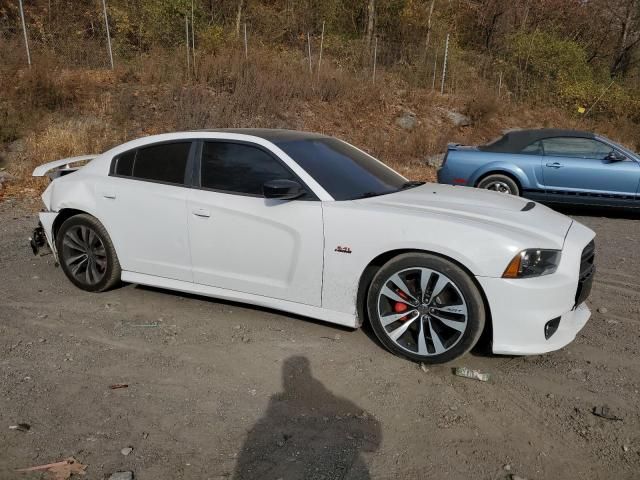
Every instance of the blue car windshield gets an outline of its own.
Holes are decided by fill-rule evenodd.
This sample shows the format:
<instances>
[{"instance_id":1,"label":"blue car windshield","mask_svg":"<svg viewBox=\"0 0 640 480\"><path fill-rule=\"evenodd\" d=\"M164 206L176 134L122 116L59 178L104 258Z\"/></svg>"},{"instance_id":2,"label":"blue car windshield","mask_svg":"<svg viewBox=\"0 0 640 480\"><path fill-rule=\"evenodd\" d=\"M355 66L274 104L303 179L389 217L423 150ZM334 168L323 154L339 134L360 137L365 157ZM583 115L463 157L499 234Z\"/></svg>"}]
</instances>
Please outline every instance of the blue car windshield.
<instances>
[{"instance_id":1,"label":"blue car windshield","mask_svg":"<svg viewBox=\"0 0 640 480\"><path fill-rule=\"evenodd\" d=\"M601 140L625 154L626 156L634 159L638 159L638 157L636 153L621 145L605 137L597 137Z\"/></svg>"},{"instance_id":2,"label":"blue car windshield","mask_svg":"<svg viewBox=\"0 0 640 480\"><path fill-rule=\"evenodd\" d=\"M308 173L336 200L351 200L382 195L395 192L404 188L416 186L419 182L409 182L403 177L372 157L345 142L330 137L322 137L310 139L276 142L278 146Z\"/></svg>"}]
</instances>

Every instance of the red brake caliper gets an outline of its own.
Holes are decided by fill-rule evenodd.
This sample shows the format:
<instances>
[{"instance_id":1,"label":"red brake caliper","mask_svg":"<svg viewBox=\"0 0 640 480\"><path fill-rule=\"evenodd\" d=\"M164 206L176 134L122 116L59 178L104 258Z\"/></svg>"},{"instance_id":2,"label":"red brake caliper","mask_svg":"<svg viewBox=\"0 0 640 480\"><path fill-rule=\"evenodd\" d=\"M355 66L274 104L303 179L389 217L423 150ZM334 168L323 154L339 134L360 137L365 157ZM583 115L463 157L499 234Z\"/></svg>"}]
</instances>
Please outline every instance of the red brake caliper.
<instances>
[{"instance_id":1,"label":"red brake caliper","mask_svg":"<svg viewBox=\"0 0 640 480\"><path fill-rule=\"evenodd\" d=\"M400 302L396 302L393 308L396 313L400 313L404 312L408 310L408 305L405 303ZM405 293L399 290L396 293L401 297L408 300L408 298ZM400 317L399 321L404 321L406 320L406 316L401 318Z\"/></svg>"}]
</instances>

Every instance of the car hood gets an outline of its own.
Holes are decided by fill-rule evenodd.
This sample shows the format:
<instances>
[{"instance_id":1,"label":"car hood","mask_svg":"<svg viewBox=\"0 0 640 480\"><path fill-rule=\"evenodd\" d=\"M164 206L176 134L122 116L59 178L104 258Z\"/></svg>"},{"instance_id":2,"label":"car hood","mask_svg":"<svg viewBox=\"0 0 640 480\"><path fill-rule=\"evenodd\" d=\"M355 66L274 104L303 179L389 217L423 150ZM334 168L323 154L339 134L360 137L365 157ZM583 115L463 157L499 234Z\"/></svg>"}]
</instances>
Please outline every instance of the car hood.
<instances>
[{"instance_id":1,"label":"car hood","mask_svg":"<svg viewBox=\"0 0 640 480\"><path fill-rule=\"evenodd\" d=\"M446 216L453 221L481 223L493 228L512 233L520 237L524 236L532 240L537 240L536 244L541 248L562 248L567 233L573 221L568 217L539 204L511 195L473 188L435 184L425 184L425 185L390 194L359 200L373 208L401 210L405 214Z\"/></svg>"}]
</instances>

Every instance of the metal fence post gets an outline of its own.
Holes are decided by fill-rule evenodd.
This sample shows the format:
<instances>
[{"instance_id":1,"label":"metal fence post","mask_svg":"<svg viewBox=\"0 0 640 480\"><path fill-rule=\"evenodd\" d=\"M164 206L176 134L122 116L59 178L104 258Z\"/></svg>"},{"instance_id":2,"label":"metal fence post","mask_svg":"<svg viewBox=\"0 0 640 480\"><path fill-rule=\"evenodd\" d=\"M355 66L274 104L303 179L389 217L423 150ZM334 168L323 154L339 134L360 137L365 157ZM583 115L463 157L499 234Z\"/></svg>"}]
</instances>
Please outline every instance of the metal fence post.
<instances>
[{"instance_id":1,"label":"metal fence post","mask_svg":"<svg viewBox=\"0 0 640 480\"><path fill-rule=\"evenodd\" d=\"M372 83L375 83L376 75L377 54L377 48L378 38L376 35L374 43L374 55L373 68L372 79Z\"/></svg>"},{"instance_id":2,"label":"metal fence post","mask_svg":"<svg viewBox=\"0 0 640 480\"><path fill-rule=\"evenodd\" d=\"M438 53L436 49L434 52L434 63L432 81L432 90L435 90L436 81L437 67L437 57L438 57L437 53Z\"/></svg>"},{"instance_id":3,"label":"metal fence post","mask_svg":"<svg viewBox=\"0 0 640 480\"><path fill-rule=\"evenodd\" d=\"M195 25L194 8L194 4L193 0L192 0L191 5L191 37L192 45L193 67L193 71L195 77L197 74L196 64L195 41Z\"/></svg>"},{"instance_id":4,"label":"metal fence post","mask_svg":"<svg viewBox=\"0 0 640 480\"><path fill-rule=\"evenodd\" d=\"M28 63L29 67L31 67L31 60L30 51L29 47L27 34L26 25L24 17L23 5L22 0L19 0L19 5L22 25L24 37L25 47L26 50Z\"/></svg>"},{"instance_id":5,"label":"metal fence post","mask_svg":"<svg viewBox=\"0 0 640 480\"><path fill-rule=\"evenodd\" d=\"M312 66L311 49L311 45L310 34L308 31L307 35L308 45L308 58L310 74L312 75Z\"/></svg>"},{"instance_id":6,"label":"metal fence post","mask_svg":"<svg viewBox=\"0 0 640 480\"><path fill-rule=\"evenodd\" d=\"M322 60L323 46L324 35L325 27L325 23L323 20L322 27L321 40L319 52L318 69L318 81L320 78L320 69Z\"/></svg>"},{"instance_id":7,"label":"metal fence post","mask_svg":"<svg viewBox=\"0 0 640 480\"><path fill-rule=\"evenodd\" d=\"M445 49L443 63L443 67L441 83L441 88L440 93L443 94L444 92L444 88L446 76L447 64L448 58L449 38L450 36L448 32L446 39L445 45Z\"/></svg>"},{"instance_id":8,"label":"metal fence post","mask_svg":"<svg viewBox=\"0 0 640 480\"><path fill-rule=\"evenodd\" d=\"M247 36L247 32L246 21L244 24L244 39L245 55L245 59L248 59L248 47Z\"/></svg>"},{"instance_id":9,"label":"metal fence post","mask_svg":"<svg viewBox=\"0 0 640 480\"><path fill-rule=\"evenodd\" d=\"M110 34L106 4L106 0L102 0L103 6L103 10L105 22L106 31L108 44L108 49L110 61L111 69L114 69L114 62L113 58L111 41Z\"/></svg>"},{"instance_id":10,"label":"metal fence post","mask_svg":"<svg viewBox=\"0 0 640 480\"><path fill-rule=\"evenodd\" d=\"M187 70L188 78L190 79L191 74L190 57L190 41L189 34L188 17L189 16L185 15L185 24L186 46L186 52L187 66Z\"/></svg>"}]
</instances>

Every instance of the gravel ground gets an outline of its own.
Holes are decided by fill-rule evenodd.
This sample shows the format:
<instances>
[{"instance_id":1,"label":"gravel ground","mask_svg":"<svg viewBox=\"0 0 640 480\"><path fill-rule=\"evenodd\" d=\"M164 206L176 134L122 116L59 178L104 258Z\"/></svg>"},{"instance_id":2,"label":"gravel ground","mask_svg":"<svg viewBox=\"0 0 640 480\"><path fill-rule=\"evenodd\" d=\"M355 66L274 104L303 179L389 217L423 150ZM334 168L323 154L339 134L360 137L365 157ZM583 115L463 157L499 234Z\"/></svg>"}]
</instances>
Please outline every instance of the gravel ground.
<instances>
[{"instance_id":1,"label":"gravel ground","mask_svg":"<svg viewBox=\"0 0 640 480\"><path fill-rule=\"evenodd\" d=\"M49 256L33 257L25 241L36 221L37 204L7 200L0 204L0 479L39 478L39 473L15 473L14 469L58 461L71 456L88 466L86 479L106 479L115 471L133 471L136 479L265 479L468 478L503 479L516 475L527 479L600 478L640 478L640 214L576 211L568 213L597 231L597 275L591 299L592 318L573 344L555 353L530 357L508 357L474 353L448 366L429 367L426 371L383 350L367 330L351 331L273 311L131 285L103 294L88 294L73 287ZM488 383L455 377L450 368L462 365L492 373ZM605 405L621 420L608 420L592 415L592 408ZM32 425L27 433L8 429L21 421ZM276 466L274 475L261 474L268 466ZM129 388L109 389L115 383L127 383ZM127 456L120 450L133 448Z\"/></svg>"}]
</instances>

